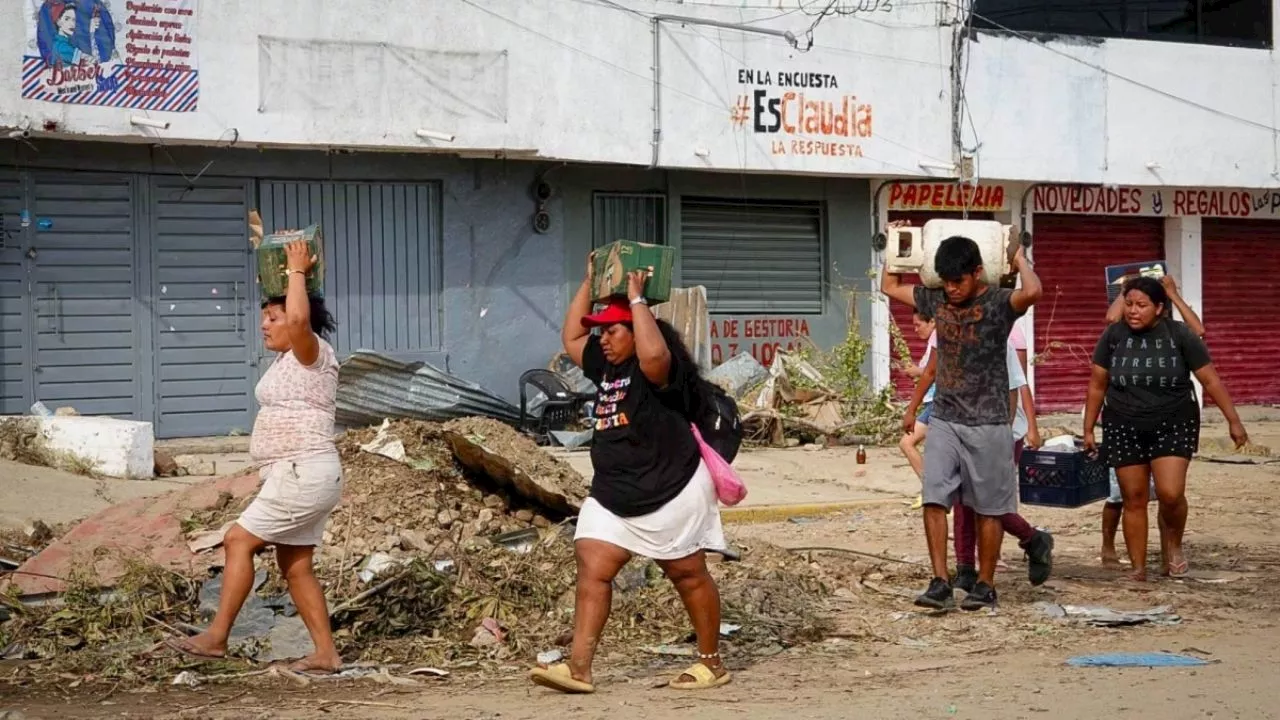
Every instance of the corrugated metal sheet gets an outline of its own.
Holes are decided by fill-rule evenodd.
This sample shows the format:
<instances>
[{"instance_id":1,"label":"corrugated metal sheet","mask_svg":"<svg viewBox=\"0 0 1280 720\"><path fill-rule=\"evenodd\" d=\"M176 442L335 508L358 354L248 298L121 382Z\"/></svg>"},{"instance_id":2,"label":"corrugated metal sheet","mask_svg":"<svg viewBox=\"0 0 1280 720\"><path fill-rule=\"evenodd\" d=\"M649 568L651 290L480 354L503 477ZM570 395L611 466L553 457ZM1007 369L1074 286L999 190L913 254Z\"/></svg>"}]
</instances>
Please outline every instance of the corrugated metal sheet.
<instances>
[{"instance_id":1,"label":"corrugated metal sheet","mask_svg":"<svg viewBox=\"0 0 1280 720\"><path fill-rule=\"evenodd\" d=\"M259 314L253 302L250 267L251 247L246 236L246 215L251 183L243 180L204 178L194 187L177 177L154 177L151 181L152 296L159 299L154 305L155 426L157 437L185 437L224 434L233 428L248 432L252 425L253 404L250 353L251 339L259 335Z\"/></svg>"},{"instance_id":2,"label":"corrugated metal sheet","mask_svg":"<svg viewBox=\"0 0 1280 720\"><path fill-rule=\"evenodd\" d=\"M666 195L651 193L596 193L593 198L593 247L600 247L621 239L652 244L666 244Z\"/></svg>"},{"instance_id":3,"label":"corrugated metal sheet","mask_svg":"<svg viewBox=\"0 0 1280 720\"><path fill-rule=\"evenodd\" d=\"M819 314L823 311L824 281L823 215L821 202L796 202L686 198L681 203L681 242L680 253L681 283L686 286L702 285L706 288L711 313L780 313Z\"/></svg>"},{"instance_id":4,"label":"corrugated metal sheet","mask_svg":"<svg viewBox=\"0 0 1280 720\"><path fill-rule=\"evenodd\" d=\"M1164 219L1038 214L1034 222L1032 251L1037 272L1043 284L1044 294L1035 311L1035 395L1038 409L1043 412L1078 412L1083 405L1091 368L1092 351L1106 324L1107 299L1105 279L1105 266L1164 258Z\"/></svg>"},{"instance_id":5,"label":"corrugated metal sheet","mask_svg":"<svg viewBox=\"0 0 1280 720\"><path fill-rule=\"evenodd\" d=\"M143 413L140 371L142 352L135 309L145 307L139 303L135 243L136 175L99 173L35 173L33 211L35 258L32 262L35 397L50 407L73 406L80 414L139 419Z\"/></svg>"},{"instance_id":6,"label":"corrugated metal sheet","mask_svg":"<svg viewBox=\"0 0 1280 720\"><path fill-rule=\"evenodd\" d=\"M376 352L357 350L340 367L337 401L337 423L345 427L357 427L377 424L386 418L407 418L440 421L476 415L492 417L514 425L519 422L519 409L476 384L460 379L423 362L407 362Z\"/></svg>"},{"instance_id":7,"label":"corrugated metal sheet","mask_svg":"<svg viewBox=\"0 0 1280 720\"><path fill-rule=\"evenodd\" d=\"M911 361L918 363L924 352L928 340L919 338L915 332L912 319L913 310L904 304L888 300L892 320L901 332L910 350ZM888 213L889 222L902 221L920 227L931 219L964 219L963 213L953 212L927 212L896 211ZM900 358L891 342L891 379L899 398L905 400L910 398L915 388L915 381L899 367ZM993 220L993 213L971 212L967 218L975 220ZM919 276L913 274L902 277L904 282L917 284L921 282Z\"/></svg>"},{"instance_id":8,"label":"corrugated metal sheet","mask_svg":"<svg viewBox=\"0 0 1280 720\"><path fill-rule=\"evenodd\" d=\"M22 227L21 214L25 204L25 177L15 172L0 168L0 415L25 414L32 403L30 385L31 375L26 300L27 272L23 253L28 230Z\"/></svg>"},{"instance_id":9,"label":"corrugated metal sheet","mask_svg":"<svg viewBox=\"0 0 1280 720\"><path fill-rule=\"evenodd\" d=\"M1273 311L1280 303L1280 225L1274 221L1204 219L1202 232L1203 274L1203 320L1206 326L1206 339L1216 368L1236 404L1280 404L1280 373L1276 369L1276 358L1280 356L1280 324Z\"/></svg>"},{"instance_id":10,"label":"corrugated metal sheet","mask_svg":"<svg viewBox=\"0 0 1280 720\"><path fill-rule=\"evenodd\" d=\"M339 325L332 342L340 357L360 348L393 353L399 357L423 361L439 344L440 291L442 286L440 186L434 183L412 184L265 181L260 184L262 215L268 231L321 223L324 239L326 304Z\"/></svg>"}]
</instances>

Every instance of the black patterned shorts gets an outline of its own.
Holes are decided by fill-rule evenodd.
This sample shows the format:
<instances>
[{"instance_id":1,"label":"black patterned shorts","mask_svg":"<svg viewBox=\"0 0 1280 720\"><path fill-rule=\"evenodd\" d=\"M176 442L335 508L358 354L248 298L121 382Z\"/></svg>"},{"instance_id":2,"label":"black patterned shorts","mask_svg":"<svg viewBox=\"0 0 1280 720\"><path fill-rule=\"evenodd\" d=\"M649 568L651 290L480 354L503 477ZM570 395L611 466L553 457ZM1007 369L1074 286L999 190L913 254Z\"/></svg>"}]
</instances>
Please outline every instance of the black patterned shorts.
<instances>
[{"instance_id":1,"label":"black patterned shorts","mask_svg":"<svg viewBox=\"0 0 1280 720\"><path fill-rule=\"evenodd\" d=\"M1139 428L1123 422L1103 422L1103 455L1108 466L1115 468L1148 464L1154 459L1165 457L1178 457L1191 459L1198 449L1200 422L1198 418L1165 421L1152 428Z\"/></svg>"}]
</instances>

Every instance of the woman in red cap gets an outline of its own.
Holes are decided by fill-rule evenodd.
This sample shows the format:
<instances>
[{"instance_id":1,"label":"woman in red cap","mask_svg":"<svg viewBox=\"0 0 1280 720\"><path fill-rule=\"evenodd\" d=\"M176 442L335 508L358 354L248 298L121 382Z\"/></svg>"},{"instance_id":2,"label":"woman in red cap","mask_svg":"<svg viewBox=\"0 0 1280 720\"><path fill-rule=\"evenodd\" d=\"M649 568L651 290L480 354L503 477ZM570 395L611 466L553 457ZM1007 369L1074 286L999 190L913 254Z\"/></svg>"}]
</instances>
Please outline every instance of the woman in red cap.
<instances>
[{"instance_id":1,"label":"woman in red cap","mask_svg":"<svg viewBox=\"0 0 1280 720\"><path fill-rule=\"evenodd\" d=\"M579 515L575 539L577 586L573 641L569 662L534 669L530 677L536 684L566 693L593 693L592 664L596 646L610 612L613 579L634 554L654 559L673 583L692 619L698 642L698 660L670 684L676 689L704 689L723 685L731 680L719 654L720 602L718 590L706 567L705 550L725 548L715 489L687 419L698 379L698 368L672 325L654 318L642 296L647 273L636 271L628 279L629 298L615 298L602 311L591 315L590 260L587 275L570 304L561 337L569 355L598 386L591 458L594 471L591 492Z\"/></svg>"}]
</instances>

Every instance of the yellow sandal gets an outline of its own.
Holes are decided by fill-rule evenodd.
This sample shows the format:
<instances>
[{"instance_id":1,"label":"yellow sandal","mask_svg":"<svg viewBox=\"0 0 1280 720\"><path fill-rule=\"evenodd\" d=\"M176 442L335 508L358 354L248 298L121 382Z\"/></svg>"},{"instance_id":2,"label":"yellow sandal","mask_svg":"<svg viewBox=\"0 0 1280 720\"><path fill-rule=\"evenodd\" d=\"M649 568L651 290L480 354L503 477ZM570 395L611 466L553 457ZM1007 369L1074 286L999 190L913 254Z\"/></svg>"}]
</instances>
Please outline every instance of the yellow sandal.
<instances>
[{"instance_id":1,"label":"yellow sandal","mask_svg":"<svg viewBox=\"0 0 1280 720\"><path fill-rule=\"evenodd\" d=\"M682 676L687 675L695 679L691 682L680 682L678 678L668 683L671 688L681 690L697 690L710 689L722 686L731 681L732 675L726 670L722 676L716 676L714 672L704 664L699 662L692 665L683 672Z\"/></svg>"},{"instance_id":2,"label":"yellow sandal","mask_svg":"<svg viewBox=\"0 0 1280 720\"><path fill-rule=\"evenodd\" d=\"M573 678L569 665L564 662L544 668L536 668L530 672L530 680L538 685L549 689L568 694L592 694L595 689L593 685Z\"/></svg>"}]
</instances>

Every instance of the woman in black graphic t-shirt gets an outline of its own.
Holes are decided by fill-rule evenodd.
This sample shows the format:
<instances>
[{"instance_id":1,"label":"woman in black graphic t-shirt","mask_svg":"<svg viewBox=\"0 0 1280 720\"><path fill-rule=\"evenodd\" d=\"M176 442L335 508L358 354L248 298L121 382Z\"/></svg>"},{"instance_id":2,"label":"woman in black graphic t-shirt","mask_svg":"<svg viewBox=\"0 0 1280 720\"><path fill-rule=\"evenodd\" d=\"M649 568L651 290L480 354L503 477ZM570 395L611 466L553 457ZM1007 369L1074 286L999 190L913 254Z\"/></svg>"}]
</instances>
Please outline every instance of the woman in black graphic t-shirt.
<instances>
[{"instance_id":1,"label":"woman in black graphic t-shirt","mask_svg":"<svg viewBox=\"0 0 1280 720\"><path fill-rule=\"evenodd\" d=\"M1185 490L1187 469L1199 443L1200 411L1191 378L1193 373L1229 423L1231 437L1239 448L1247 442L1246 432L1202 340L1183 324L1175 321L1165 313L1170 301L1162 284L1154 278L1140 277L1127 281L1123 288L1125 306L1123 320L1110 325L1100 338L1094 352L1084 420L1084 441L1087 449L1095 449L1094 427L1101 409L1103 417L1103 457L1115 471L1124 498L1123 529L1134 579L1146 580L1148 480L1154 476L1160 516L1168 532L1162 533L1162 552L1165 574L1183 576L1189 568L1181 545L1188 511Z\"/></svg>"},{"instance_id":2,"label":"woman in black graphic t-shirt","mask_svg":"<svg viewBox=\"0 0 1280 720\"><path fill-rule=\"evenodd\" d=\"M597 641L609 615L613 579L634 554L655 559L675 587L689 613L697 636L699 659L670 684L677 689L701 689L721 686L731 679L719 655L720 602L718 590L706 567L704 550L725 548L715 489L687 419L697 388L697 367L673 326L654 318L643 299L645 273L636 272L629 279L629 298L616 298L602 311L592 315L589 277L583 281L568 310L562 335L566 351L600 389L594 408L595 423L591 456L594 473L590 495L579 513L575 541L578 572L573 641L569 662L532 670L533 682L561 692L593 693L591 668Z\"/></svg>"}]
</instances>

